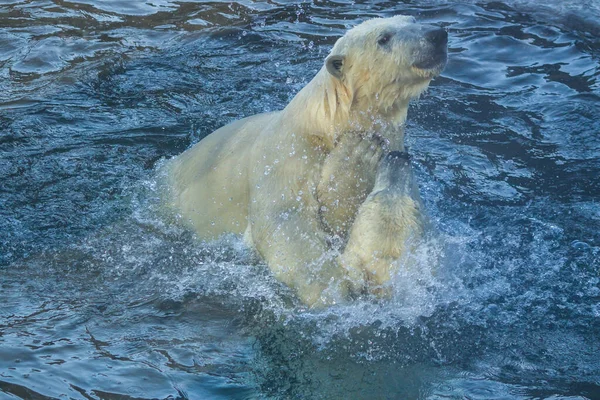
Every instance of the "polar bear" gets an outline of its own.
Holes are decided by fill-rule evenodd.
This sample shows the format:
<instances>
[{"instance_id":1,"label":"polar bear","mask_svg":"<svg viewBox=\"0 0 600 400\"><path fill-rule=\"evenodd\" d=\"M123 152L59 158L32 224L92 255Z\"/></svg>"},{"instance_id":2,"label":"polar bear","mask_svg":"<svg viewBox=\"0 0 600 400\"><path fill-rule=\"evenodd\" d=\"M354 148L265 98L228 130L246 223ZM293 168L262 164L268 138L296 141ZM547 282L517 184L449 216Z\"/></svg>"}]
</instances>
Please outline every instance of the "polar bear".
<instances>
[{"instance_id":1,"label":"polar bear","mask_svg":"<svg viewBox=\"0 0 600 400\"><path fill-rule=\"evenodd\" d=\"M328 305L345 300L350 295L367 291L378 295L379 286L390 276L390 261L399 257L403 250L403 240L421 230L419 201L408 187L412 180L409 163L404 156L404 125L410 100L421 94L445 66L447 55L447 33L442 29L417 23L412 16L396 16L369 20L350 30L336 42L320 71L292 100L283 110L248 117L220 128L168 163L167 168L170 190L169 203L202 240L215 239L226 233L239 234L261 256L277 278L295 290L301 301L310 306ZM342 242L338 252L333 244Z\"/></svg>"}]
</instances>

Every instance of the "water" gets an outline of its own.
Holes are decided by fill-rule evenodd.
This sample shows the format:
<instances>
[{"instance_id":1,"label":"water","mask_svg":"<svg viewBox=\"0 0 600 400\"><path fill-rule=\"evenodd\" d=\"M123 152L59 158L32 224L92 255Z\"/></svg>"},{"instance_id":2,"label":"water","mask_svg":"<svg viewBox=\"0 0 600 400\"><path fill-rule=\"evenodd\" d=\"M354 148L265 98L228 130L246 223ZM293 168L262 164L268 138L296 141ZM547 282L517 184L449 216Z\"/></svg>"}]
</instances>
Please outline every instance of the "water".
<instances>
[{"instance_id":1,"label":"water","mask_svg":"<svg viewBox=\"0 0 600 400\"><path fill-rule=\"evenodd\" d=\"M536 2L348 1L215 2L102 0L46 1L3 0L0 7L0 398L15 399L260 399L265 398L352 399L600 399L600 142L598 116L600 101L600 5L590 0L542 4ZM204 245L167 218L159 207L156 167L226 122L260 112L281 109L314 74L337 37L364 18L408 13L423 21L444 26L450 33L449 63L444 73L409 111L408 141L425 205L440 237L418 249L415 258L425 267L441 259L434 278L405 274L396 279L394 300L377 303L364 301L319 312L307 311L232 237Z\"/></svg>"}]
</instances>

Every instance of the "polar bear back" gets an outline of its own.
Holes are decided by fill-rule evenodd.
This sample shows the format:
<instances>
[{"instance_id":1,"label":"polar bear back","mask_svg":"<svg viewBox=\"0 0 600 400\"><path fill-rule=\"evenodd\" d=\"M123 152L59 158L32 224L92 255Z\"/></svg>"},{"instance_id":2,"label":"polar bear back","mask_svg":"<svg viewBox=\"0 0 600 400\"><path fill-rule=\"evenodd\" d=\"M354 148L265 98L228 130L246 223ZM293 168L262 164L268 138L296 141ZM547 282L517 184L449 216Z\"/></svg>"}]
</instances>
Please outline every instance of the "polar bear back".
<instances>
[{"instance_id":1,"label":"polar bear back","mask_svg":"<svg viewBox=\"0 0 600 400\"><path fill-rule=\"evenodd\" d=\"M217 130L202 140L202 146L194 146L173 160L169 166L169 173L171 181L171 204L188 225L200 233L203 239L214 239L225 233L242 234L246 229L248 217L248 167L251 154L248 149L252 148L261 131L273 118L275 113L267 113L253 116L236 121Z\"/></svg>"}]
</instances>

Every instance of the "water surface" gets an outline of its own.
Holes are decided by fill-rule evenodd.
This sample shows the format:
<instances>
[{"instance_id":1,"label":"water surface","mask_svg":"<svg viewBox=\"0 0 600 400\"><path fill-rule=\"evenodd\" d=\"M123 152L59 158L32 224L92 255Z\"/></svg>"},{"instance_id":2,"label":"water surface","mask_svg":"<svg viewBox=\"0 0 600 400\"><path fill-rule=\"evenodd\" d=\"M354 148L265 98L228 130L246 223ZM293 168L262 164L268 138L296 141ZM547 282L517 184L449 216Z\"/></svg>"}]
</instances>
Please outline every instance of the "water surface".
<instances>
[{"instance_id":1,"label":"water surface","mask_svg":"<svg viewBox=\"0 0 600 400\"><path fill-rule=\"evenodd\" d=\"M0 395L10 399L303 399L532 399L600 399L600 124L598 120L600 105L600 8L596 2L583 0L560 3L468 1L302 1L236 2L88 0L48 1L0 0ZM419 248L415 256L424 268L441 259L434 278L400 273L395 282L395 297L388 302L361 301L319 312L306 311L233 236L205 245L163 215L158 205L157 166L228 122L260 112L281 109L318 70L333 43L345 30L368 18L403 13L449 31L449 63L444 73L409 111L408 137L421 192L440 238Z\"/></svg>"}]
</instances>

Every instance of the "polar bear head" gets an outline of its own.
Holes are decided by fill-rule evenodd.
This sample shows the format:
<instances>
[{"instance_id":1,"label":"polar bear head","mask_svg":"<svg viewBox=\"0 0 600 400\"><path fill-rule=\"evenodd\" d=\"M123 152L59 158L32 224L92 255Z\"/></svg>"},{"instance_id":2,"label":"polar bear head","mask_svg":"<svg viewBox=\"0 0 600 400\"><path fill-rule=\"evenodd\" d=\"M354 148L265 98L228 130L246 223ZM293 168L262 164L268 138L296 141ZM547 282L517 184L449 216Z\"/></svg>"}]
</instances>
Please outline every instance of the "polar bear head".
<instances>
[{"instance_id":1,"label":"polar bear head","mask_svg":"<svg viewBox=\"0 0 600 400\"><path fill-rule=\"evenodd\" d=\"M389 18L379 18L366 21L350 30L336 42L330 54L325 61L325 68L334 79L339 81L347 94L346 98L348 110L352 112L366 114L371 118L377 118L394 123L402 123L406 117L406 108L410 99L416 97L424 91L432 79L440 74L446 63L447 57L447 32L439 27L418 24L414 18L409 16L396 16Z\"/></svg>"}]
</instances>

